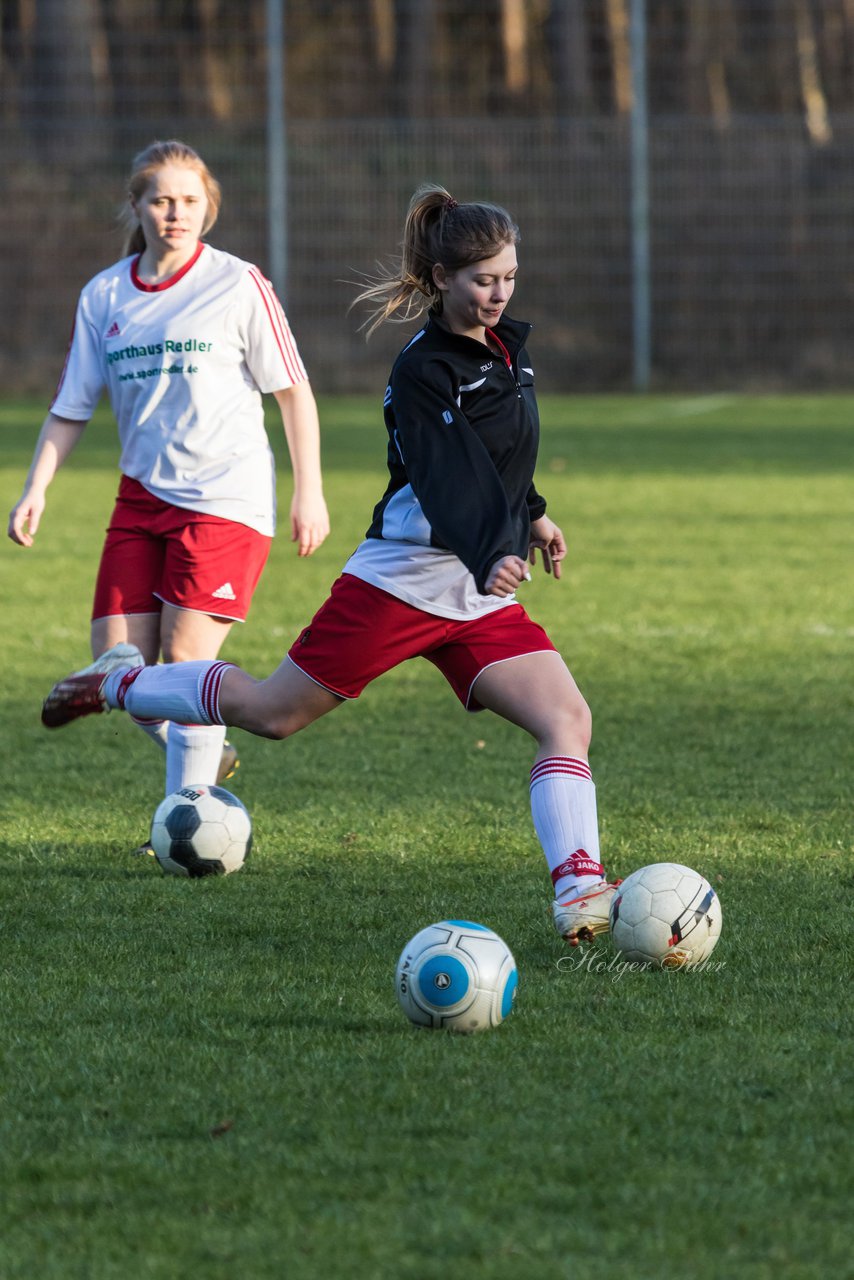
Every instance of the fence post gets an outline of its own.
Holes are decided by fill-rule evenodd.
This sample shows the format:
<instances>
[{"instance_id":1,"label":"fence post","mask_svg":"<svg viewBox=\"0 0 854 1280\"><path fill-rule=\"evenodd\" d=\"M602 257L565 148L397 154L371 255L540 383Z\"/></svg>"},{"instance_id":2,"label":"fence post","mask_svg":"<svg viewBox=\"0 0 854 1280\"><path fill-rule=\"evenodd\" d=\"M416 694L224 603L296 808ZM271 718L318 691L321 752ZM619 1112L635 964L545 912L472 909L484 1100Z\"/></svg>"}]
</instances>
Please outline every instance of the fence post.
<instances>
[{"instance_id":1,"label":"fence post","mask_svg":"<svg viewBox=\"0 0 854 1280\"><path fill-rule=\"evenodd\" d=\"M630 211L632 256L633 382L635 390L645 391L649 388L651 369L651 335L652 313L650 274L648 119L646 60L646 0L631 0L630 21L630 39L632 92L630 122L631 207Z\"/></svg>"},{"instance_id":2,"label":"fence post","mask_svg":"<svg viewBox=\"0 0 854 1280\"><path fill-rule=\"evenodd\" d=\"M285 0L266 0L267 88L267 133L266 144L268 207L268 249L270 278L277 294L284 304L287 284L288 230L287 185L287 143L286 132L284 18Z\"/></svg>"}]
</instances>

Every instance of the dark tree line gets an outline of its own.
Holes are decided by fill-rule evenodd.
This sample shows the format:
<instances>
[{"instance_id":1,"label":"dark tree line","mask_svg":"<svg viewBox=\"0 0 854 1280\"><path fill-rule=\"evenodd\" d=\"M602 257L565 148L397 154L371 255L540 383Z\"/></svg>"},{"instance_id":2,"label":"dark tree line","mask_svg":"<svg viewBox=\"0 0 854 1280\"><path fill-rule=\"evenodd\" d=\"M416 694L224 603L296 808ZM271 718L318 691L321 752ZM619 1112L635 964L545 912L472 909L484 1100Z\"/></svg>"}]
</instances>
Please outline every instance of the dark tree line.
<instances>
[{"instance_id":1,"label":"dark tree line","mask_svg":"<svg viewBox=\"0 0 854 1280\"><path fill-rule=\"evenodd\" d=\"M613 116L628 111L631 101L628 0L286 0L287 107L294 118L483 116ZM100 120L151 113L238 122L262 113L265 79L264 0L0 0L0 67L3 81L2 110L4 120L66 131ZM653 111L710 116L723 126L734 113L801 113L815 141L827 139L835 112L850 111L854 85L854 0L647 0L650 103Z\"/></svg>"}]
</instances>

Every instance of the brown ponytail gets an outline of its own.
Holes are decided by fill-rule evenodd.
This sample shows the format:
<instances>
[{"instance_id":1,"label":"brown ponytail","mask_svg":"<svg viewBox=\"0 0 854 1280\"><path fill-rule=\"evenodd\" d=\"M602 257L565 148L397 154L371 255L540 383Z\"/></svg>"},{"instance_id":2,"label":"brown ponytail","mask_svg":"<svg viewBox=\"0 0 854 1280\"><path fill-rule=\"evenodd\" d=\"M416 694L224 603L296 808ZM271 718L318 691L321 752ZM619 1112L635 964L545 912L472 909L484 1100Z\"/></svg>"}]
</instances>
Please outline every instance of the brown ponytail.
<instances>
[{"instance_id":1,"label":"brown ponytail","mask_svg":"<svg viewBox=\"0 0 854 1280\"><path fill-rule=\"evenodd\" d=\"M363 302L371 304L372 310L365 324L368 336L384 321L404 322L416 318L427 308L441 314L442 296L433 279L433 266L439 263L450 273L494 255L507 245L519 243L519 229L505 209L489 203L458 203L441 185L425 184L418 188L411 199L405 222L400 260L374 277L367 277L367 286L357 295L353 305Z\"/></svg>"}]
</instances>

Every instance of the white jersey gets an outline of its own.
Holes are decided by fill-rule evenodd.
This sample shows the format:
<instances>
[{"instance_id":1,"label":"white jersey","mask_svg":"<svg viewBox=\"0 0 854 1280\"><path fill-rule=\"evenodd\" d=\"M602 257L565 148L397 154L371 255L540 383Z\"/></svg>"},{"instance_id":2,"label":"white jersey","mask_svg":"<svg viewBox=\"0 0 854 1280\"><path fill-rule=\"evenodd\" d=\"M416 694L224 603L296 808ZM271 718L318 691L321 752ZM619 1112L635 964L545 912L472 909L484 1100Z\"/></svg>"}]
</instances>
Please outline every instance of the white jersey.
<instances>
[{"instance_id":1,"label":"white jersey","mask_svg":"<svg viewBox=\"0 0 854 1280\"><path fill-rule=\"evenodd\" d=\"M262 393L279 391L306 380L307 375L283 311L271 285L254 265L207 245L201 245L191 262L159 286L144 284L137 275L138 257L127 257L98 274L82 289L65 367L51 409L58 416L77 421L89 420L106 385L118 425L121 448L120 469L157 497L176 506L228 518L272 536L275 528L275 463L264 426Z\"/></svg>"}]
</instances>

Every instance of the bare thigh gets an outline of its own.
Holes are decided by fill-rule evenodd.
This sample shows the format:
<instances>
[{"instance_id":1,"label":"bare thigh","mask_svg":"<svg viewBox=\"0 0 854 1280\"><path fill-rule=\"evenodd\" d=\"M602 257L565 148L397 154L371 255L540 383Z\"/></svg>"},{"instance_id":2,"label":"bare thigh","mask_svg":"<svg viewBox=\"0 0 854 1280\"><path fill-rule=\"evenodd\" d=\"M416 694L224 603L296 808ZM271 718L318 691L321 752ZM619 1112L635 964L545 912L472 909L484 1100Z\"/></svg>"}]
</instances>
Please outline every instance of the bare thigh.
<instances>
[{"instance_id":1,"label":"bare thigh","mask_svg":"<svg viewBox=\"0 0 854 1280\"><path fill-rule=\"evenodd\" d=\"M586 759L591 735L591 719L589 709L562 657L557 652L542 652L524 655L494 664L480 674L473 685L473 695L482 706L526 730L538 743L537 759L553 755L568 755Z\"/></svg>"},{"instance_id":2,"label":"bare thigh","mask_svg":"<svg viewBox=\"0 0 854 1280\"><path fill-rule=\"evenodd\" d=\"M192 610L179 609L172 605L164 604L161 614L160 631L160 649L164 663L217 658L233 624L228 620Z\"/></svg>"},{"instance_id":3,"label":"bare thigh","mask_svg":"<svg viewBox=\"0 0 854 1280\"><path fill-rule=\"evenodd\" d=\"M219 711L224 721L260 736L279 739L288 737L339 706L344 700L311 679L286 658L273 674L264 680L255 680L240 668L233 668L224 675L219 697Z\"/></svg>"}]
</instances>

